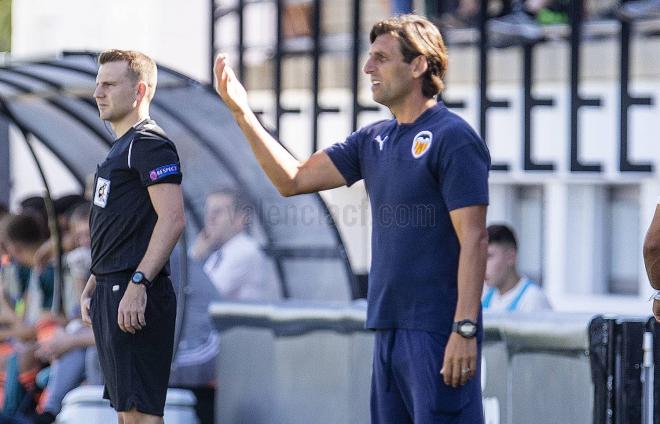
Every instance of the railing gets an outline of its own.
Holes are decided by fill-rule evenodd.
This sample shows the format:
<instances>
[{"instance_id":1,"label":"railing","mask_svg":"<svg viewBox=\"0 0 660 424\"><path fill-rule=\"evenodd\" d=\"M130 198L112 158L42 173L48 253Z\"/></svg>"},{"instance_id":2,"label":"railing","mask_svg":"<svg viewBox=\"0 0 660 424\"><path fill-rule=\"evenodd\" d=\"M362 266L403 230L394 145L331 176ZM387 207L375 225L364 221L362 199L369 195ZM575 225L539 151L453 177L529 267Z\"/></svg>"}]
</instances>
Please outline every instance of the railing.
<instances>
[{"instance_id":1,"label":"railing","mask_svg":"<svg viewBox=\"0 0 660 424\"><path fill-rule=\"evenodd\" d=\"M622 20L593 24L585 24L583 15L584 5L579 1L571 1L569 25L552 25L544 27L544 38L537 43L519 45L523 52L523 65L520 78L524 95L523 116L521 121L524 151L524 170L545 171L555 171L555 163L537 163L532 160L533 111L538 107L554 107L554 100L550 98L535 98L532 94L534 79L533 59L535 48L548 40L562 40L570 45L570 110L569 123L570 155L569 159L571 173L600 172L603 168L601 163L583 163L579 158L581 110L586 107L601 107L601 98L583 98L580 93L581 48L585 35L592 37L613 36L619 40L620 47L619 56L619 171L624 172L653 173L653 165L649 163L633 163L628 156L629 112L632 107L653 105L654 99L650 96L634 96L630 94L630 50L634 26L658 26L658 21L634 23ZM322 12L322 0L308 0L312 7L311 42L301 48L291 46L283 37L283 12L287 2L283 0L269 0L275 4L276 36L272 52L274 108L274 132L276 136L280 134L283 114L300 113L299 108L285 108L282 104L282 65L285 58L293 55L309 57L312 61L312 71L309 75L312 99L311 127L312 152L319 147L319 119L323 114L341 112L338 107L322 105L320 101L320 60L323 55L336 52L337 48L330 49L325 41L328 37L321 32ZM450 46L469 44L478 46L478 83L479 101L478 128L482 137L487 138L489 111L496 108L510 108L510 101L506 99L492 99L489 95L489 81L491 77L489 66L489 56L494 50L490 44L486 12L487 0L481 0L481 11L476 30L457 30L445 34ZM361 27L363 1L351 0L350 41L338 48L350 58L350 86L352 101L350 113L351 128L356 130L360 113L375 109L361 104L358 98L361 54L368 49L363 40L367 29ZM250 48L245 42L245 4L269 2L265 0L236 0L228 8L219 0L211 0L210 7L215 21L233 13L238 19L237 31L238 73L245 80L246 73L245 56ZM211 64L216 51L216 41L215 25L211 25ZM493 163L493 171L507 171L511 166L507 163ZM460 99L447 103L453 107L460 108L465 106L465 101Z\"/></svg>"}]
</instances>

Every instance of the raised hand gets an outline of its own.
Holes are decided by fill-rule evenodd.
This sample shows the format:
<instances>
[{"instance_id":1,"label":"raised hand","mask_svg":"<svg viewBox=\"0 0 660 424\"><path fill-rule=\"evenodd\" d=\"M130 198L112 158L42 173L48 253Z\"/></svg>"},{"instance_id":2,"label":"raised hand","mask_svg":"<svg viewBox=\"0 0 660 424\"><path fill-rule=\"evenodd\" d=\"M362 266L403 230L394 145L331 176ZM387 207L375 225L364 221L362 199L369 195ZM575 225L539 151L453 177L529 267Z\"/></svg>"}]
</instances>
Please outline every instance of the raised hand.
<instances>
[{"instance_id":1,"label":"raised hand","mask_svg":"<svg viewBox=\"0 0 660 424\"><path fill-rule=\"evenodd\" d=\"M250 109L246 90L236 76L234 72L228 64L226 55L221 53L216 58L214 66L215 86L217 92L232 112L233 113L242 113Z\"/></svg>"}]
</instances>

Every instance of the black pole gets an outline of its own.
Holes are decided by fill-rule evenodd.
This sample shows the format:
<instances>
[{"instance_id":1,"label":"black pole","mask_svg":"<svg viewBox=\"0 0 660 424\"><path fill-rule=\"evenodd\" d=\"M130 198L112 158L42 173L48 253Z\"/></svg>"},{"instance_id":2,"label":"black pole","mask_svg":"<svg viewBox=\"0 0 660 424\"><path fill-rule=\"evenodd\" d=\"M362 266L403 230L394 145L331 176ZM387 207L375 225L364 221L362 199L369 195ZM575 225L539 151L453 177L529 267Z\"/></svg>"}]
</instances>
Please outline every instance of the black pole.
<instances>
[{"instance_id":1,"label":"black pole","mask_svg":"<svg viewBox=\"0 0 660 424\"><path fill-rule=\"evenodd\" d=\"M210 73L209 80L212 87L214 83L214 64L216 52L215 48L216 34L215 28L216 20L215 11L216 7L215 0L209 0L210 8L210 12L209 39L210 37L209 46L209 67Z\"/></svg>"},{"instance_id":2,"label":"black pole","mask_svg":"<svg viewBox=\"0 0 660 424\"><path fill-rule=\"evenodd\" d=\"M274 138L279 139L281 123L281 118L284 112L281 103L282 81L282 61L283 27L283 0L276 0L276 40L273 64L274 68L274 89L275 111L275 121Z\"/></svg>"},{"instance_id":3,"label":"black pole","mask_svg":"<svg viewBox=\"0 0 660 424\"><path fill-rule=\"evenodd\" d=\"M359 101L359 81L361 73L360 53L361 49L361 0L353 0L352 29L353 43L351 51L351 83L352 99L351 122L351 130L356 131L358 127L358 120L359 114L365 111L377 111L380 109L375 106L364 106Z\"/></svg>"},{"instance_id":4,"label":"black pole","mask_svg":"<svg viewBox=\"0 0 660 424\"><path fill-rule=\"evenodd\" d=\"M360 112L359 96L360 54L360 49L361 45L360 40L361 4L361 0L353 0L352 31L353 43L351 53L351 83L352 99L351 122L351 131L356 131L358 123L358 116Z\"/></svg>"},{"instance_id":5,"label":"black pole","mask_svg":"<svg viewBox=\"0 0 660 424\"><path fill-rule=\"evenodd\" d=\"M534 108L540 106L552 106L555 102L551 99L545 99L535 98L532 93L533 85L533 75L534 71L533 64L533 50L536 44L524 44L523 47L523 169L537 171L551 171L555 169L554 163L538 163L533 161L532 156L532 113Z\"/></svg>"},{"instance_id":6,"label":"black pole","mask_svg":"<svg viewBox=\"0 0 660 424\"><path fill-rule=\"evenodd\" d=\"M480 100L479 105L479 131L483 140L487 143L487 113L489 108L508 108L510 105L507 100L491 100L488 96L488 37L487 23L488 17L488 0L481 0L479 20L479 30L480 34L479 41L479 96ZM510 169L510 165L503 163L491 163L491 170L500 171L506 171Z\"/></svg>"},{"instance_id":7,"label":"black pole","mask_svg":"<svg viewBox=\"0 0 660 424\"><path fill-rule=\"evenodd\" d=\"M320 81L320 76L321 36L321 9L322 5L320 0L314 0L313 5L313 14L312 27L313 45L312 58L313 62L312 73L312 94L313 98L312 102L313 106L312 119L312 153L317 151L319 143L318 136L318 123L321 110L319 103Z\"/></svg>"},{"instance_id":8,"label":"black pole","mask_svg":"<svg viewBox=\"0 0 660 424\"><path fill-rule=\"evenodd\" d=\"M245 50L244 31L244 18L245 0L238 0L237 8L238 20L238 76L245 86L247 83L245 71L244 54Z\"/></svg>"},{"instance_id":9,"label":"black pole","mask_svg":"<svg viewBox=\"0 0 660 424\"><path fill-rule=\"evenodd\" d=\"M629 147L628 139L629 135L629 109L633 106L639 105L648 106L654 105L652 97L632 97L629 91L630 71L630 50L632 27L631 23L621 19L619 70L620 68L619 103L619 119L620 123L619 130L619 170L622 172L644 172L649 173L653 172L654 167L651 163L634 164L628 159Z\"/></svg>"},{"instance_id":10,"label":"black pole","mask_svg":"<svg viewBox=\"0 0 660 424\"><path fill-rule=\"evenodd\" d=\"M582 30L582 25L583 5L581 0L575 0L570 2L570 21L571 25L570 46L570 115L569 120L570 124L570 170L573 172L600 172L602 168L601 164L597 163L588 164L580 162L578 149L579 141L579 109L584 106L597 107L601 105L600 99L596 98L582 98L579 93L580 71L580 50Z\"/></svg>"}]
</instances>

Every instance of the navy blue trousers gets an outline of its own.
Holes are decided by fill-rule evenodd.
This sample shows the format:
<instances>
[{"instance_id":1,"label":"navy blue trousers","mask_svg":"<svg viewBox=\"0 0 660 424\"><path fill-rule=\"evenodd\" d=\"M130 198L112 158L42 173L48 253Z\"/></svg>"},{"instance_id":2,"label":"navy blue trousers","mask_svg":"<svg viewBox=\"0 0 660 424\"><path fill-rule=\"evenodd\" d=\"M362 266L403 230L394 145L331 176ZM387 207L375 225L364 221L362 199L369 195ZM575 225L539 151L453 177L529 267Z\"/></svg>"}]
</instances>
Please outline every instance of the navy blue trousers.
<instances>
[{"instance_id":1,"label":"navy blue trousers","mask_svg":"<svg viewBox=\"0 0 660 424\"><path fill-rule=\"evenodd\" d=\"M475 375L463 386L455 388L445 385L440 374L444 356L444 352L448 337L441 334L415 330L394 329L376 331L373 365L371 401L371 423L376 424L480 424L484 423L479 366ZM478 359L481 350L479 345Z\"/></svg>"}]
</instances>

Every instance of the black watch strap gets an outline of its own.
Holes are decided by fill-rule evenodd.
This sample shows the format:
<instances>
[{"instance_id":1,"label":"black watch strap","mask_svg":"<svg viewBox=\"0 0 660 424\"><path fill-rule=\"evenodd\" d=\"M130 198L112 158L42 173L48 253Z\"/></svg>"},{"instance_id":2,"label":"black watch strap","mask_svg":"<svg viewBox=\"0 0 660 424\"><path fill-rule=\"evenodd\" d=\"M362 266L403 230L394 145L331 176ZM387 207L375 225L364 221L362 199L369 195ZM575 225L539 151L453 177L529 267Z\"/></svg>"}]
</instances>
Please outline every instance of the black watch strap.
<instances>
[{"instance_id":1,"label":"black watch strap","mask_svg":"<svg viewBox=\"0 0 660 424\"><path fill-rule=\"evenodd\" d=\"M457 333L461 336L465 338L473 338L476 336L478 329L478 324L475 322L467 319L456 322L454 322L452 326L452 331Z\"/></svg>"},{"instance_id":2,"label":"black watch strap","mask_svg":"<svg viewBox=\"0 0 660 424\"><path fill-rule=\"evenodd\" d=\"M131 282L135 284L142 285L143 285L148 288L152 287L152 282L148 280L144 274L140 271L135 271L137 272L134 272L131 278Z\"/></svg>"}]
</instances>

